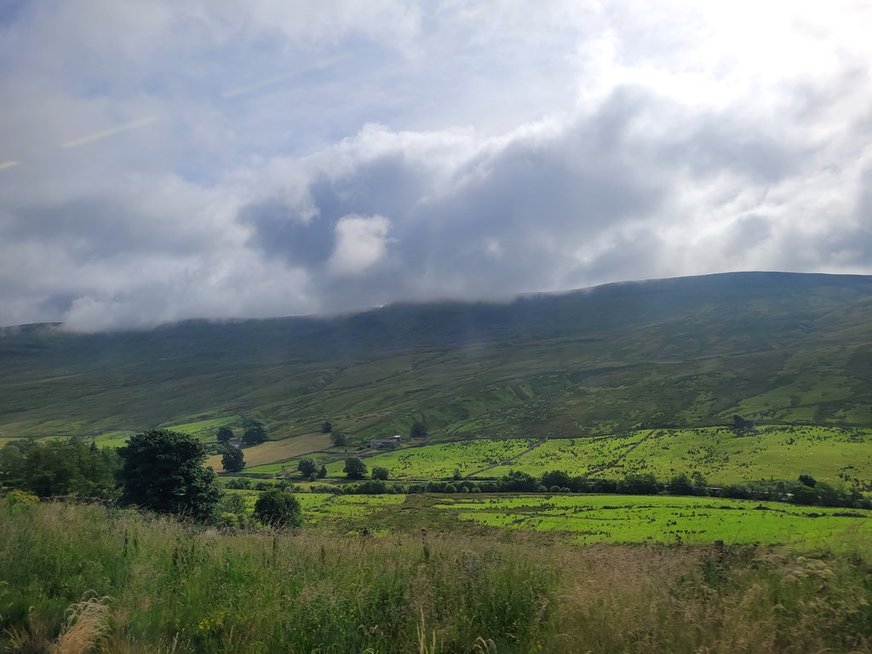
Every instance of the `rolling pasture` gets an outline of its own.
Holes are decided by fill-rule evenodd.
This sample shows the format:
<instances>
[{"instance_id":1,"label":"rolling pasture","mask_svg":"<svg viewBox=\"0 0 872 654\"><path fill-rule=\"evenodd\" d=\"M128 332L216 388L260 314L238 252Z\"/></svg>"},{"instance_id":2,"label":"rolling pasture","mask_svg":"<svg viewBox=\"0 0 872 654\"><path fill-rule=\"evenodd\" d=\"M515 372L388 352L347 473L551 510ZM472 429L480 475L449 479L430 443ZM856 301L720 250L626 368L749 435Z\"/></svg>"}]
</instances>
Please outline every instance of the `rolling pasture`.
<instances>
[{"instance_id":1,"label":"rolling pasture","mask_svg":"<svg viewBox=\"0 0 872 654\"><path fill-rule=\"evenodd\" d=\"M714 486L767 479L794 480L804 472L830 484L854 485L865 490L872 479L872 430L800 426L764 426L739 436L727 428L639 430L610 437L531 439L480 439L406 448L364 458L369 467L382 466L390 470L392 479L449 479L457 469L462 476L480 479L503 476L511 470L523 471L534 476L553 470L562 470L572 475L618 479L632 473L653 473L663 481L677 474L699 472ZM329 477L341 477L343 463L339 461L327 466Z\"/></svg>"},{"instance_id":2,"label":"rolling pasture","mask_svg":"<svg viewBox=\"0 0 872 654\"><path fill-rule=\"evenodd\" d=\"M565 532L581 543L617 542L622 543L709 543L713 542L781 544L801 549L826 547L832 549L859 548L872 552L872 511L801 507L783 504L713 498L649 496L557 495L552 496L530 495L508 497L454 498L437 504L438 508L456 513L457 517L481 525L529 531Z\"/></svg>"},{"instance_id":3,"label":"rolling pasture","mask_svg":"<svg viewBox=\"0 0 872 654\"><path fill-rule=\"evenodd\" d=\"M625 543L704 544L722 541L726 544L777 544L800 550L823 548L839 551L857 551L872 554L872 510L796 506L782 503L702 497L542 494L526 495L456 494L450 495L334 495L323 493L297 493L306 523L345 533L353 533L365 528L371 533L391 533L426 528L460 532L478 527L549 533L580 543ZM253 491L227 491L242 494L251 509L258 494Z\"/></svg>"},{"instance_id":4,"label":"rolling pasture","mask_svg":"<svg viewBox=\"0 0 872 654\"><path fill-rule=\"evenodd\" d=\"M361 445L370 438L406 432L415 420L424 420L434 440L480 437L544 438L615 434L645 427L693 427L728 423L734 412L761 424L794 423L872 427L872 277L767 273L740 273L609 285L574 293L528 297L504 304L441 303L392 306L355 315L329 318L293 318L216 323L191 321L146 331L72 335L51 324L0 329L0 437L102 436L112 443L119 435L161 425L187 425L198 431L229 416L262 417L276 440L312 433L326 418Z\"/></svg>"}]
</instances>

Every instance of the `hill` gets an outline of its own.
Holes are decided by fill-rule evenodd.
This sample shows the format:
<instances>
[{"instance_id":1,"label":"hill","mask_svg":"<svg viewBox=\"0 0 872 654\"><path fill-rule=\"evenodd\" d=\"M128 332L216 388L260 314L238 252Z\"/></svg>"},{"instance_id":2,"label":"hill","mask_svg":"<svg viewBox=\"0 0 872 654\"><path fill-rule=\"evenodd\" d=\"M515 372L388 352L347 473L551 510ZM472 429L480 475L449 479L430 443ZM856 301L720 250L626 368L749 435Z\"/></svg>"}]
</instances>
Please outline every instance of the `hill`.
<instances>
[{"instance_id":1,"label":"hill","mask_svg":"<svg viewBox=\"0 0 872 654\"><path fill-rule=\"evenodd\" d=\"M527 296L505 304L432 303L395 305L359 314L329 318L306 317L219 322L189 321L145 331L90 334L70 334L57 325L33 325L0 329L0 437L102 434L109 439L130 431L163 424L211 424L254 416L267 421L275 439L314 433L326 417L340 429L363 438L388 433L407 433L412 420L424 419L436 440L480 436L575 436L651 427L693 427L728 423L735 412L755 422L872 426L872 276L751 272L614 284L564 294Z\"/></svg>"}]
</instances>

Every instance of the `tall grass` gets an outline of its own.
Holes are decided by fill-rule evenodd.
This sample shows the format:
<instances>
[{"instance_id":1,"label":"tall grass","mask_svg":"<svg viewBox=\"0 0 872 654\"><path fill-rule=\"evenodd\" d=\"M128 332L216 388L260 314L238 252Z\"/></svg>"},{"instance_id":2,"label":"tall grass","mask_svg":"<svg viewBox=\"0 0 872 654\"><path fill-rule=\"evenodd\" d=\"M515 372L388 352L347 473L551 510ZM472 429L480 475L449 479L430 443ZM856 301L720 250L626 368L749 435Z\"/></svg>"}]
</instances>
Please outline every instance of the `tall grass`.
<instances>
[{"instance_id":1,"label":"tall grass","mask_svg":"<svg viewBox=\"0 0 872 654\"><path fill-rule=\"evenodd\" d=\"M863 558L831 555L802 556L777 550L749 548L622 546L573 547L530 536L497 537L412 533L377 538L337 536L307 529L295 534L224 535L162 518L98 507L57 504L11 505L0 502L0 644L10 651L209 652L428 652L485 652L489 654L519 652L862 652L872 648L872 569Z\"/></svg>"}]
</instances>

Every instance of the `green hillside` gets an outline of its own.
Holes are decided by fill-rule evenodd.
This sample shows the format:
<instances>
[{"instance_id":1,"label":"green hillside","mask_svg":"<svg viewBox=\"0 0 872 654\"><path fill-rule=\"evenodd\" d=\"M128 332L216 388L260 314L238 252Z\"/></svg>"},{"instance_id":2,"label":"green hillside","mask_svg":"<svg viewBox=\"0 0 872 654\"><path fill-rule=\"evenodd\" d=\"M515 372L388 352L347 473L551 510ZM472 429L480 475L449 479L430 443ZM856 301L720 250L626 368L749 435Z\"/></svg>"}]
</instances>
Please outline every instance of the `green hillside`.
<instances>
[{"instance_id":1,"label":"green hillside","mask_svg":"<svg viewBox=\"0 0 872 654\"><path fill-rule=\"evenodd\" d=\"M106 434L110 439L154 425L209 424L226 416L263 418L277 439L313 433L325 418L360 441L373 436L407 432L412 421L422 418L431 430L431 440L486 436L496 437L591 436L640 428L691 427L726 424L736 412L763 425L791 423L872 427L872 277L773 273L738 273L611 285L566 294L525 297L504 305L451 303L392 306L352 316L223 322L192 321L139 332L72 334L47 324L2 329L0 338L0 437Z\"/></svg>"}]
</instances>

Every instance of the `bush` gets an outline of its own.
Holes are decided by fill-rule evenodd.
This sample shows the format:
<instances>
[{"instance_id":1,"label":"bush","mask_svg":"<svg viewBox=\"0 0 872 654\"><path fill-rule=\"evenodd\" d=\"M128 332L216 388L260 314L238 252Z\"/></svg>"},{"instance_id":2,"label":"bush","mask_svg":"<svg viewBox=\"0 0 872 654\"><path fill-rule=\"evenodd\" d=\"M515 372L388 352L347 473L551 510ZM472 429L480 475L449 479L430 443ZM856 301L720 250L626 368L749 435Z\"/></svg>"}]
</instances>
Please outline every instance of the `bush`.
<instances>
[{"instance_id":1,"label":"bush","mask_svg":"<svg viewBox=\"0 0 872 654\"><path fill-rule=\"evenodd\" d=\"M389 470L384 467L374 467L372 471L372 477L373 479L385 481L389 478Z\"/></svg>"},{"instance_id":2,"label":"bush","mask_svg":"<svg viewBox=\"0 0 872 654\"><path fill-rule=\"evenodd\" d=\"M257 520L266 525L278 528L297 527L302 526L302 511L299 503L292 493L276 488L262 492L255 504L254 515Z\"/></svg>"}]
</instances>

